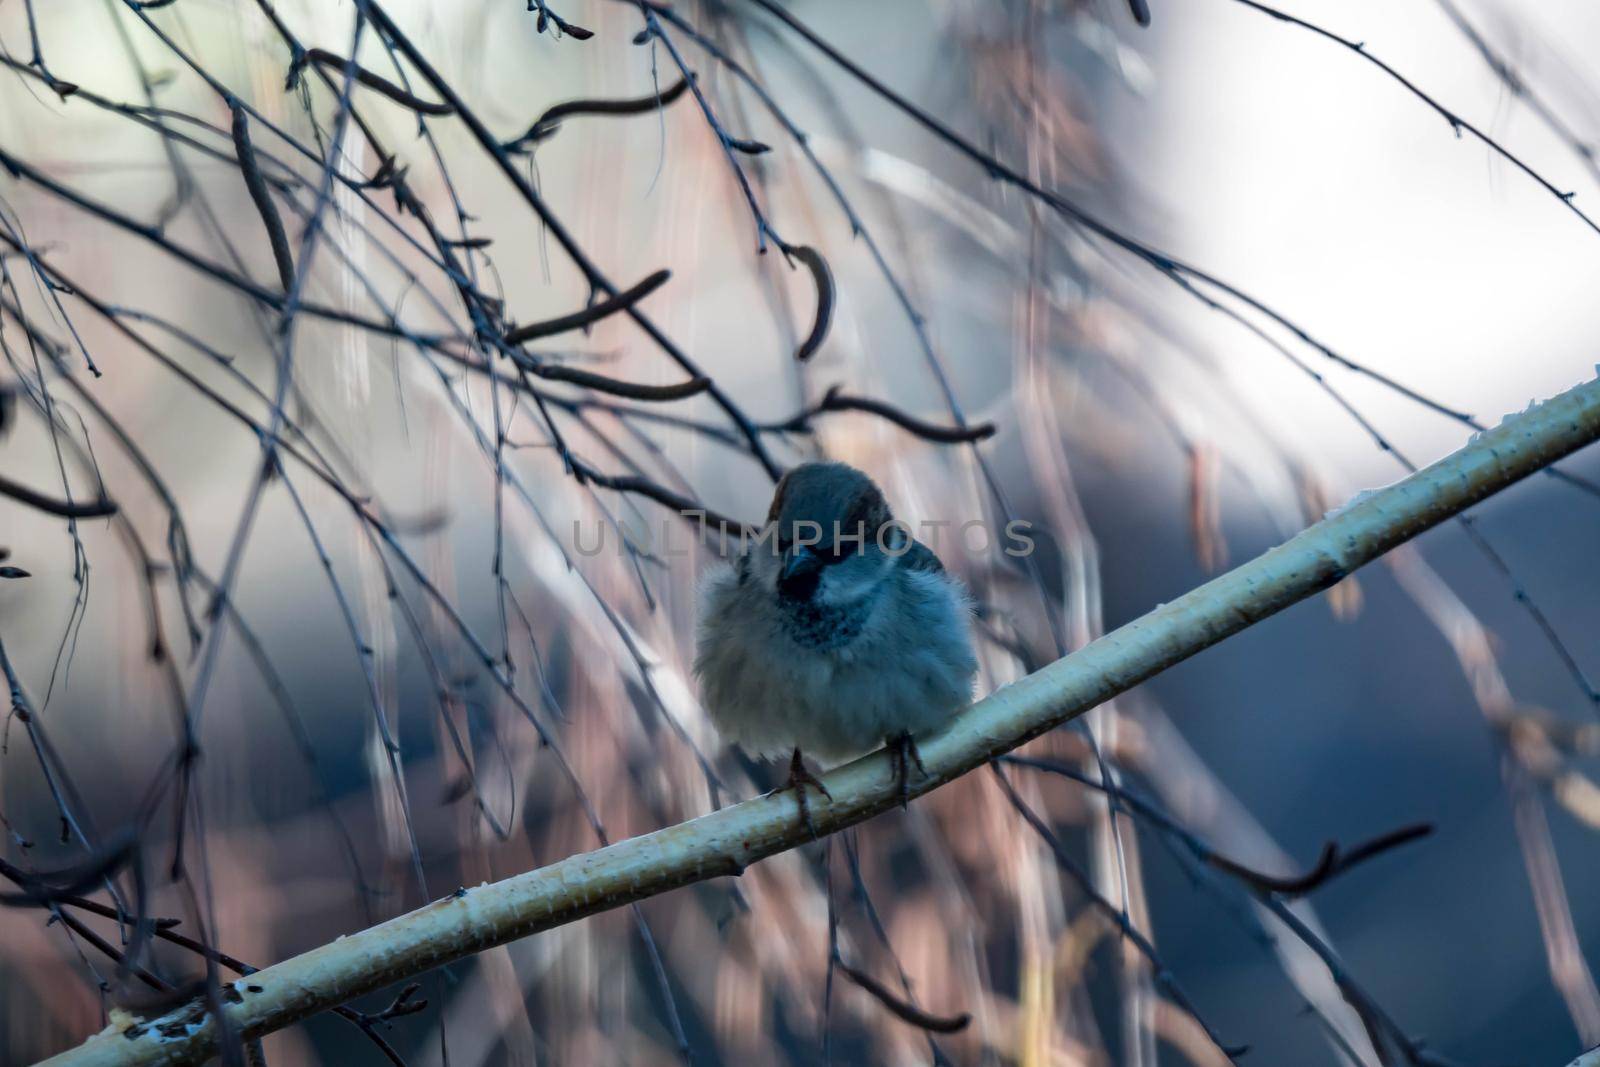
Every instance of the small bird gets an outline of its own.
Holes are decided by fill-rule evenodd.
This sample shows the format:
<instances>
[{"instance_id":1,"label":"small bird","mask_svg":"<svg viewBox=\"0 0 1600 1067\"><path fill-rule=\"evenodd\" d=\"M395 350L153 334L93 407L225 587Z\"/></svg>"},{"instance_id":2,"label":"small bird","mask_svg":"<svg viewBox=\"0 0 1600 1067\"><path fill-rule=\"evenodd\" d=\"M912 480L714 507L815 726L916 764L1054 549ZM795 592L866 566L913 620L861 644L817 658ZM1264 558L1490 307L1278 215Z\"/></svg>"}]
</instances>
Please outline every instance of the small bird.
<instances>
[{"instance_id":1,"label":"small bird","mask_svg":"<svg viewBox=\"0 0 1600 1067\"><path fill-rule=\"evenodd\" d=\"M724 739L769 760L791 753L789 788L795 788L802 821L811 829L806 785L828 792L805 767L802 752L832 764L886 743L894 750L903 806L908 798L911 761L922 767L911 736L936 726L969 703L977 664L969 633L970 601L961 583L945 571L937 556L894 519L880 489L863 473L843 463L807 463L790 470L779 482L760 537L743 543L736 561L718 566L703 582L695 666L709 715Z\"/></svg>"}]
</instances>

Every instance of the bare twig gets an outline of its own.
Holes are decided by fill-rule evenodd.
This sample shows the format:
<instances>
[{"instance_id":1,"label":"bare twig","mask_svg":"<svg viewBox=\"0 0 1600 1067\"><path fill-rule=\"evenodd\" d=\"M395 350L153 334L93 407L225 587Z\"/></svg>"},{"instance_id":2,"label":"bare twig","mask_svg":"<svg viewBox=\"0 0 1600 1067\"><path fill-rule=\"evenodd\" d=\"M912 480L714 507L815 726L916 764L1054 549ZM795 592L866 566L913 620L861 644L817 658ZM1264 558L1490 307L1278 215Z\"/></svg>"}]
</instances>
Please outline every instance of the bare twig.
<instances>
[{"instance_id":1,"label":"bare twig","mask_svg":"<svg viewBox=\"0 0 1600 1067\"><path fill-rule=\"evenodd\" d=\"M966 1012L946 1016L929 1013L901 999L870 975L835 958L831 963L839 972L874 998L896 1016L911 1025L930 1032L946 1034L961 1032L971 1023L971 1014Z\"/></svg>"},{"instance_id":2,"label":"bare twig","mask_svg":"<svg viewBox=\"0 0 1600 1067\"><path fill-rule=\"evenodd\" d=\"M278 271L281 288L286 294L294 288L295 268L286 233L281 218L257 163L249 132L249 119L243 108L234 102L231 106L232 116L232 133L242 177L266 229L272 254Z\"/></svg>"},{"instance_id":3,"label":"bare twig","mask_svg":"<svg viewBox=\"0 0 1600 1067\"><path fill-rule=\"evenodd\" d=\"M533 340L588 326L620 311L625 311L663 285L670 277L670 271L660 269L629 289L597 302L584 310L555 318L514 328L507 332L504 339L507 344L518 345Z\"/></svg>"},{"instance_id":4,"label":"bare twig","mask_svg":"<svg viewBox=\"0 0 1600 1067\"><path fill-rule=\"evenodd\" d=\"M305 61L340 70L351 69L357 82L380 93L395 103L420 114L434 116L447 116L453 114L454 109L449 105L421 100L388 80L356 64L352 60L320 48L313 48L306 51L298 64L292 67L288 79L291 84L297 79L300 67Z\"/></svg>"},{"instance_id":5,"label":"bare twig","mask_svg":"<svg viewBox=\"0 0 1600 1067\"><path fill-rule=\"evenodd\" d=\"M118 509L114 502L103 497L93 501L80 503L70 500L59 500L38 492L0 474L0 496L6 496L34 509L53 515L69 518L87 518L106 517L116 514Z\"/></svg>"},{"instance_id":6,"label":"bare twig","mask_svg":"<svg viewBox=\"0 0 1600 1067\"><path fill-rule=\"evenodd\" d=\"M667 106L680 98L689 85L689 78L682 77L672 85L656 93L634 98L610 100L586 99L567 101L553 106L541 114L523 135L502 145L507 152L524 152L532 145L552 137L559 129L563 118L582 115L607 116L627 116L651 113Z\"/></svg>"}]
</instances>

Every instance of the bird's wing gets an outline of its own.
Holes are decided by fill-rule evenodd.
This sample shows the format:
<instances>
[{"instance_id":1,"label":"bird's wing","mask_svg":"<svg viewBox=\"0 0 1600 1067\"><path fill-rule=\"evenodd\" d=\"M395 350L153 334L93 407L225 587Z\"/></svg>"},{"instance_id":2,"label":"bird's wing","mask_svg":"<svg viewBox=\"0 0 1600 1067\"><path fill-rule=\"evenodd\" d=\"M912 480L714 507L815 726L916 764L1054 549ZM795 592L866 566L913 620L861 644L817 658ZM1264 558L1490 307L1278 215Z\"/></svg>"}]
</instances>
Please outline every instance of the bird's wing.
<instances>
[{"instance_id":1,"label":"bird's wing","mask_svg":"<svg viewBox=\"0 0 1600 1067\"><path fill-rule=\"evenodd\" d=\"M920 541L913 539L908 550L899 557L899 566L906 570L916 572L943 573L945 569L936 554Z\"/></svg>"}]
</instances>

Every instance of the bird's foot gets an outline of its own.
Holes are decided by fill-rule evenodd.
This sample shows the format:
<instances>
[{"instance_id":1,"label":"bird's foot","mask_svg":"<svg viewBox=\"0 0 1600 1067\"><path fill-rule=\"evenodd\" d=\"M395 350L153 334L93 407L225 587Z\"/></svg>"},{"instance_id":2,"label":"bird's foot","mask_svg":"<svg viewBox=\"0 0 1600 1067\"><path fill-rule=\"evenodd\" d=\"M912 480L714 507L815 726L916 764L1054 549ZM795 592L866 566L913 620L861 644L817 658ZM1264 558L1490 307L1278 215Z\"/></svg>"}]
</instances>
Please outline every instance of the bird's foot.
<instances>
[{"instance_id":1,"label":"bird's foot","mask_svg":"<svg viewBox=\"0 0 1600 1067\"><path fill-rule=\"evenodd\" d=\"M902 810L907 807L910 799L910 770L913 763L921 775L926 777L927 773L913 738L909 731L886 739L886 747L889 751L899 787Z\"/></svg>"},{"instance_id":2,"label":"bird's foot","mask_svg":"<svg viewBox=\"0 0 1600 1067\"><path fill-rule=\"evenodd\" d=\"M808 786L815 788L831 801L832 797L825 785L806 767L800 749L796 747L792 755L788 779L785 785L774 792L795 791L801 822L813 839L818 836L810 812L810 808L806 790Z\"/></svg>"}]
</instances>

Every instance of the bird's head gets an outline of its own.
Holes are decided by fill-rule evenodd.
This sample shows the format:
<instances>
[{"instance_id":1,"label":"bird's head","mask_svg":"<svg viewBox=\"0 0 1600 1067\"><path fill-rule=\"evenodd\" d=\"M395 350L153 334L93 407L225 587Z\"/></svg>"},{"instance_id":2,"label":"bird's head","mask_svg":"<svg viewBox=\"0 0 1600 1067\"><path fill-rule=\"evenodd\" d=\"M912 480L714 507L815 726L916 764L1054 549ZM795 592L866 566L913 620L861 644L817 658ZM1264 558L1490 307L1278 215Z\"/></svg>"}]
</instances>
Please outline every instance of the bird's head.
<instances>
[{"instance_id":1,"label":"bird's head","mask_svg":"<svg viewBox=\"0 0 1600 1067\"><path fill-rule=\"evenodd\" d=\"M892 524L893 516L879 488L863 473L843 463L807 463L790 470L777 485L760 546L755 550L758 571L783 601L841 608L871 596L888 575L907 536L904 530Z\"/></svg>"}]
</instances>

